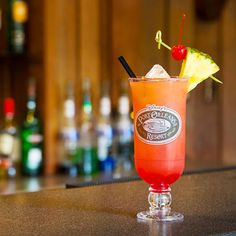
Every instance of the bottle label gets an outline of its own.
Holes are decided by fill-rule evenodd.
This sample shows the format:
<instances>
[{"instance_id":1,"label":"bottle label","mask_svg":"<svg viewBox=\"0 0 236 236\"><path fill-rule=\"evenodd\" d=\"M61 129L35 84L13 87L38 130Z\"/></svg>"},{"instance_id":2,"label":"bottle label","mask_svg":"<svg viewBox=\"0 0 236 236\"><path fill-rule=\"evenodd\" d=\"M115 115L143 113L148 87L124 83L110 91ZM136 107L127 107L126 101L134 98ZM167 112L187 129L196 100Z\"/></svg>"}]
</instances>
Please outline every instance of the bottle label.
<instances>
[{"instance_id":1,"label":"bottle label","mask_svg":"<svg viewBox=\"0 0 236 236\"><path fill-rule=\"evenodd\" d=\"M1 134L0 139L0 153L7 156L12 154L13 150L14 141L14 137L12 135L8 134Z\"/></svg>"},{"instance_id":2,"label":"bottle label","mask_svg":"<svg viewBox=\"0 0 236 236\"><path fill-rule=\"evenodd\" d=\"M135 121L135 125L136 133L139 139L148 144L156 145L160 145L169 143L175 140L179 136L182 127L182 123L180 115L174 110L164 106L148 105L139 111L136 116Z\"/></svg>"},{"instance_id":3,"label":"bottle label","mask_svg":"<svg viewBox=\"0 0 236 236\"><path fill-rule=\"evenodd\" d=\"M13 45L17 46L19 47L23 45L25 41L25 35L24 31L23 31L19 29L15 29L12 33L12 41Z\"/></svg>"},{"instance_id":4,"label":"bottle label","mask_svg":"<svg viewBox=\"0 0 236 236\"><path fill-rule=\"evenodd\" d=\"M60 138L63 139L61 140L72 141L76 142L78 139L78 133L76 128L74 127L66 127L62 128L62 129L60 133Z\"/></svg>"},{"instance_id":5,"label":"bottle label","mask_svg":"<svg viewBox=\"0 0 236 236\"><path fill-rule=\"evenodd\" d=\"M20 161L20 156L21 144L20 140L18 136L15 136L14 139L13 147L13 151L11 155L12 162L13 160L15 163L19 163Z\"/></svg>"},{"instance_id":6,"label":"bottle label","mask_svg":"<svg viewBox=\"0 0 236 236\"><path fill-rule=\"evenodd\" d=\"M100 124L99 126L98 124L97 136L98 134L97 141L97 145L98 159L101 161L105 161L109 154L109 148L111 147L112 143L112 129L111 125L105 124Z\"/></svg>"},{"instance_id":7,"label":"bottle label","mask_svg":"<svg viewBox=\"0 0 236 236\"><path fill-rule=\"evenodd\" d=\"M109 144L107 139L103 137L99 137L101 138L98 138L98 160L103 161L108 157L108 152Z\"/></svg>"},{"instance_id":8,"label":"bottle label","mask_svg":"<svg viewBox=\"0 0 236 236\"><path fill-rule=\"evenodd\" d=\"M40 134L31 134L33 135L29 135L27 141L30 143L37 144L42 142L43 140L43 136Z\"/></svg>"},{"instance_id":9,"label":"bottle label","mask_svg":"<svg viewBox=\"0 0 236 236\"><path fill-rule=\"evenodd\" d=\"M13 20L18 23L23 23L27 21L28 17L28 7L26 2L22 1L15 1L12 7L13 16Z\"/></svg>"},{"instance_id":10,"label":"bottle label","mask_svg":"<svg viewBox=\"0 0 236 236\"><path fill-rule=\"evenodd\" d=\"M117 134L119 138L119 142L123 144L124 143L130 142L132 139L132 124L130 120L128 119L126 120L120 121L117 126Z\"/></svg>"},{"instance_id":11,"label":"bottle label","mask_svg":"<svg viewBox=\"0 0 236 236\"><path fill-rule=\"evenodd\" d=\"M37 148L33 148L29 150L28 157L28 168L32 169L34 170L39 168L41 164L42 160L42 153L41 149Z\"/></svg>"}]
</instances>

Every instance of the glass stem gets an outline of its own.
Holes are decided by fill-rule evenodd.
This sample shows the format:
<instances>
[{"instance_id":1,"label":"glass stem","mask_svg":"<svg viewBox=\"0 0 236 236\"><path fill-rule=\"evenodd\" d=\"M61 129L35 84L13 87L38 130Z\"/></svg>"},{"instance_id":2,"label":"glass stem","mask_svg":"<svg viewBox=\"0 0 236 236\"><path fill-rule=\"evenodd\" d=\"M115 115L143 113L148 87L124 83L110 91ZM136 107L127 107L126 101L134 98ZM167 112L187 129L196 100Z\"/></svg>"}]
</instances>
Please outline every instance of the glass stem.
<instances>
[{"instance_id":1,"label":"glass stem","mask_svg":"<svg viewBox=\"0 0 236 236\"><path fill-rule=\"evenodd\" d=\"M170 187L169 187L163 191L159 192L148 190L150 191L149 193L148 200L150 205L149 210L150 208L150 214L153 215L161 215L159 216L167 215L170 213L171 209L171 204L172 200L170 191L171 191Z\"/></svg>"}]
</instances>

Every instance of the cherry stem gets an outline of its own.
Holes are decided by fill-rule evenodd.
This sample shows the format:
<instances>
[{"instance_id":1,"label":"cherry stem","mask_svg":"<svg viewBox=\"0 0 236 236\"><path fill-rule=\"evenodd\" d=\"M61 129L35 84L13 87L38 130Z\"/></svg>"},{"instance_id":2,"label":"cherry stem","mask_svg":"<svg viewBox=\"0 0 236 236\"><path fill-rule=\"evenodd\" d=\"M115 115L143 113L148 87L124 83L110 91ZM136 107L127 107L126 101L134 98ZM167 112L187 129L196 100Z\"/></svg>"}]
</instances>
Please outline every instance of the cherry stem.
<instances>
[{"instance_id":1,"label":"cherry stem","mask_svg":"<svg viewBox=\"0 0 236 236\"><path fill-rule=\"evenodd\" d=\"M162 45L169 50L171 50L171 47L170 47L166 44L163 42L162 41L162 37L161 39L162 34L160 30L156 33L156 35L155 39L158 44L158 48L159 50L161 45Z\"/></svg>"},{"instance_id":2,"label":"cherry stem","mask_svg":"<svg viewBox=\"0 0 236 236\"><path fill-rule=\"evenodd\" d=\"M186 15L184 13L182 16L182 19L180 27L179 37L178 44L180 45L182 42L182 35L184 23Z\"/></svg>"}]
</instances>

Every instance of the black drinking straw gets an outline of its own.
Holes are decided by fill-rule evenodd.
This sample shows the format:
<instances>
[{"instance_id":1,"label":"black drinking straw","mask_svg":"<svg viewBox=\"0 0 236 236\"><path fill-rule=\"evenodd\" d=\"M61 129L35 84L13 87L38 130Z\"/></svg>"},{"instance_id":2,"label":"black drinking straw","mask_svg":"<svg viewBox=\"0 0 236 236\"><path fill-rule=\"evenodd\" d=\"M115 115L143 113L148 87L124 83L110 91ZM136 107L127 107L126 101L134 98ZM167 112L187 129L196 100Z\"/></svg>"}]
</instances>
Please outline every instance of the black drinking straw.
<instances>
[{"instance_id":1,"label":"black drinking straw","mask_svg":"<svg viewBox=\"0 0 236 236\"><path fill-rule=\"evenodd\" d=\"M128 74L131 78L136 78L136 76L132 70L123 56L119 56L118 59Z\"/></svg>"}]
</instances>

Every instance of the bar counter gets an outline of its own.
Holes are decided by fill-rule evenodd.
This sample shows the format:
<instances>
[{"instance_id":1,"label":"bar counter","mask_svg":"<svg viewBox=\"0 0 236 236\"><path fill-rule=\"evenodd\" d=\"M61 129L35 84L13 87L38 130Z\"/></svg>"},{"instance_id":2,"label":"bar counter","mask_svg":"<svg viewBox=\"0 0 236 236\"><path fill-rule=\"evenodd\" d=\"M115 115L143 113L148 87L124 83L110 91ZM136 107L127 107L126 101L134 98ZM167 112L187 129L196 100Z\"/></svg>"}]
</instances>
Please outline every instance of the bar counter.
<instances>
[{"instance_id":1,"label":"bar counter","mask_svg":"<svg viewBox=\"0 0 236 236\"><path fill-rule=\"evenodd\" d=\"M227 170L208 173L186 175L180 178L172 187L172 194L173 200L172 209L183 213L185 217L183 222L177 223L149 223L139 222L136 218L137 212L148 208L147 195L148 197L148 185L141 180L120 183L108 184L69 189L45 190L39 192L29 193L21 193L0 196L0 235L222 235L236 235L236 170Z\"/></svg>"}]
</instances>

